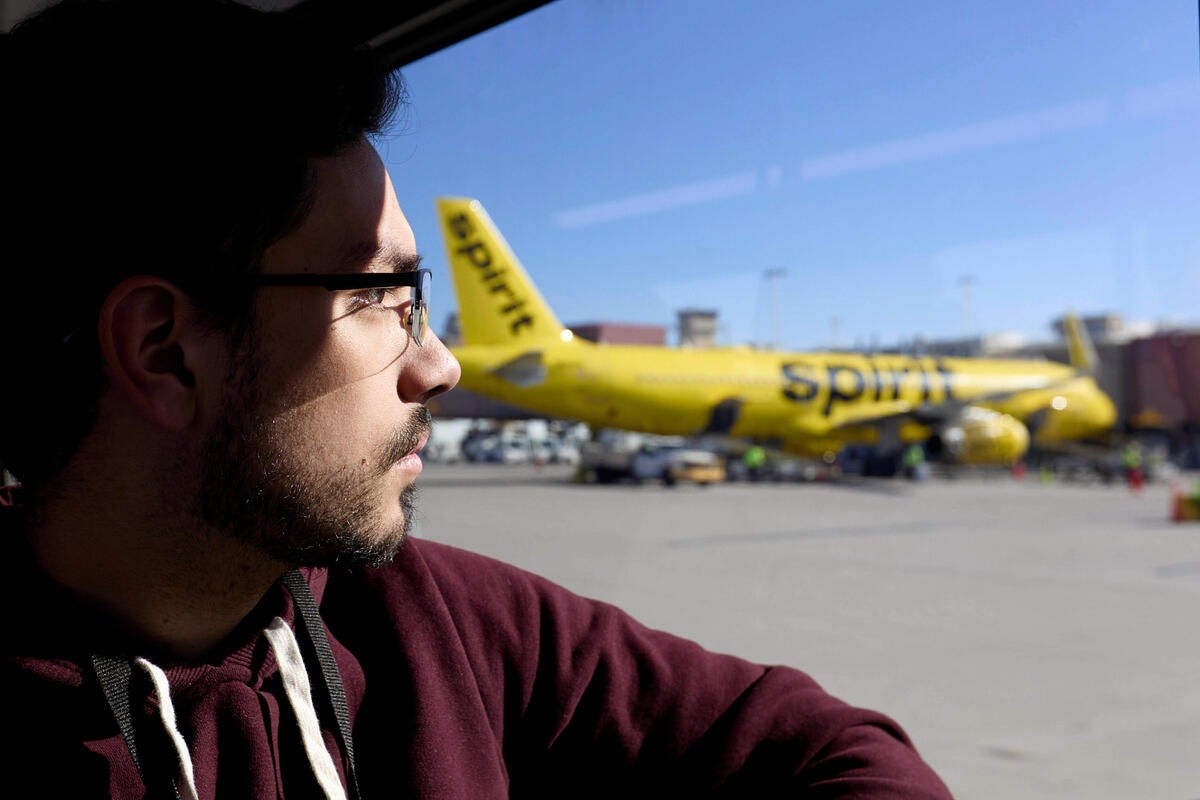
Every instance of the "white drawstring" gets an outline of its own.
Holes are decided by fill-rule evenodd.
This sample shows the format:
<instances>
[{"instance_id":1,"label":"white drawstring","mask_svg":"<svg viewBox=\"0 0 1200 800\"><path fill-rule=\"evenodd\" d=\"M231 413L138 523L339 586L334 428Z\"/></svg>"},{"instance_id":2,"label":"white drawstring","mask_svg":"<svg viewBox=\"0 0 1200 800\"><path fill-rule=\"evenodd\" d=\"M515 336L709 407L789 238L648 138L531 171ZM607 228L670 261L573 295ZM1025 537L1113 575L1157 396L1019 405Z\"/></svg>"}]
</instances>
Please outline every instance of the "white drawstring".
<instances>
[{"instance_id":1,"label":"white drawstring","mask_svg":"<svg viewBox=\"0 0 1200 800\"><path fill-rule=\"evenodd\" d=\"M144 658L136 658L135 663L149 674L158 701L160 718L174 746L179 763L181 783L180 792L181 800L198 800L192 761L186 742L178 729L168 681L163 670Z\"/></svg>"},{"instance_id":2,"label":"white drawstring","mask_svg":"<svg viewBox=\"0 0 1200 800\"><path fill-rule=\"evenodd\" d=\"M299 725L303 744L318 782L328 800L345 800L346 795L337 773L333 760L324 742L312 698L308 677L296 639L290 627L280 617L275 617L264 632L275 655L287 697Z\"/></svg>"},{"instance_id":3,"label":"white drawstring","mask_svg":"<svg viewBox=\"0 0 1200 800\"><path fill-rule=\"evenodd\" d=\"M324 742L312 698L308 677L296 639L290 627L280 617L275 617L264 632L275 655L287 698L299 725L303 744L316 778L327 800L346 800L345 790L340 781L332 758ZM157 699L161 721L175 749L179 767L180 800L198 800L193 766L187 744L178 728L168 680L163 670L144 658L136 658L135 663L149 675Z\"/></svg>"}]
</instances>

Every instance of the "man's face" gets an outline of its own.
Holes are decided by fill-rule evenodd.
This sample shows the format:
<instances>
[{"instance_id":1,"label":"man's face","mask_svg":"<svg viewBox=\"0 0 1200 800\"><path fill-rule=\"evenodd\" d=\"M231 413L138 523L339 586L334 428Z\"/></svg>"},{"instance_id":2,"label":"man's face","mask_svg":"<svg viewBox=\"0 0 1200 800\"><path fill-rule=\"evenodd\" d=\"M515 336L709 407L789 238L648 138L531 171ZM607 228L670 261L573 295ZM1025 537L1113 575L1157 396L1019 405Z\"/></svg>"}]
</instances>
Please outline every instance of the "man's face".
<instances>
[{"instance_id":1,"label":"man's face","mask_svg":"<svg viewBox=\"0 0 1200 800\"><path fill-rule=\"evenodd\" d=\"M424 402L458 382L459 365L431 331L419 347L402 326L401 310L379 305L377 290L330 292L318 287L274 287L259 289L251 331L235 351L205 448L199 513L210 523L254 543L280 561L308 565L386 562L398 551L412 519L413 483L422 465L412 453L422 446L431 425ZM263 273L389 272L415 266L415 239L398 203L388 175L375 151L365 142L345 154L316 160L315 204L301 228L267 249Z\"/></svg>"}]
</instances>

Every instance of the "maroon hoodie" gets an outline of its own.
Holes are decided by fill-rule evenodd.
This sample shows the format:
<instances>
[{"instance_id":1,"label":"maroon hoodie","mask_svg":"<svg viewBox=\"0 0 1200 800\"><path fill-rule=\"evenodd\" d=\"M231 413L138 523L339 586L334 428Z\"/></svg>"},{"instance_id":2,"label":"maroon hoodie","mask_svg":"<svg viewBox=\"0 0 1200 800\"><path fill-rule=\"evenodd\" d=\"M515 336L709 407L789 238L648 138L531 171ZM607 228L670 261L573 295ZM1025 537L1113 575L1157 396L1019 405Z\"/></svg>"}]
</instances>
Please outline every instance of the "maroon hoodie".
<instances>
[{"instance_id":1,"label":"maroon hoodie","mask_svg":"<svg viewBox=\"0 0 1200 800\"><path fill-rule=\"evenodd\" d=\"M390 797L478 800L510 797L949 798L949 793L893 720L834 700L804 673L710 653L690 641L647 629L611 605L578 597L539 577L478 555L426 541L410 540L390 566L349 572L306 571L341 671L351 715L359 785L366 800ZM25 774L39 796L141 798L145 788L86 656L99 643L111 649L120 636L87 608L73 603L38 570L23 547L12 548L8 583L0 589L9 617L0 664L1 751L10 775ZM292 598L277 586L231 638L228 647L210 664L180 663L146 654L166 671L180 731L188 742L199 798L318 797L317 786L263 628L275 615L293 623ZM171 751L150 749L142 753L143 767L171 769ZM326 729L325 742L344 781L345 761L334 734ZM150 697L134 716L152 713Z\"/></svg>"}]
</instances>

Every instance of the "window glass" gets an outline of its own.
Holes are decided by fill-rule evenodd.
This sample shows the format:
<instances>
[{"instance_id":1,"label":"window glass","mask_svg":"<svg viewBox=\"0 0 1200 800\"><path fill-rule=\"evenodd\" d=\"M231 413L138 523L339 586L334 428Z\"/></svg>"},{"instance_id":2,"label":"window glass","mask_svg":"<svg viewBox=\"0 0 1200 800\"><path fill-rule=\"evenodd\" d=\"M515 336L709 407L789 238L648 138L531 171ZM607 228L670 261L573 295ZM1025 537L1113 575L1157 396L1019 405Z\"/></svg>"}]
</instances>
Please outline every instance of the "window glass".
<instances>
[{"instance_id":1,"label":"window glass","mask_svg":"<svg viewBox=\"0 0 1200 800\"><path fill-rule=\"evenodd\" d=\"M1050 320L1069 307L1083 313L1116 312L1129 322L1193 321L1200 288L1199 182L1200 100L1195 9L1186 3L787 3L591 2L557 2L407 67L413 105L384 147L419 242L438 261L439 235L431 198L442 193L475 196L485 205L563 321L597 319L672 325L678 307L719 305L723 342L770 340L767 293L775 293L785 309L774 335L786 349L877 344L1007 330L1045 340ZM786 269L785 277L764 282L765 269Z\"/></svg>"},{"instance_id":2,"label":"window glass","mask_svg":"<svg viewBox=\"0 0 1200 800\"><path fill-rule=\"evenodd\" d=\"M787 487L570 487L521 473L425 473L424 534L510 560L714 649L805 669L840 697L894 714L958 797L1188 797L1200 782L1193 746L1200 736L1200 649L1191 633L1200 582L1200 537L1170 524L1172 498L1198 474L1168 471L1164 453L1185 469L1200 464L1200 74L1196 4L1163 0L1036 3L930 0L867 2L561 0L404 68L412 104L380 147L437 284L432 324L440 333L452 295L434 197L474 197L484 205L562 323L661 325L674 346L680 308L716 310L716 343L793 351L849 350L1067 359L1067 348L1051 323L1070 310L1086 316L1102 360L1095 379L1117 407L1114 433L1059 454L1048 469L1000 470L909 486L901 482L801 483L814 461L775 472L773 453L728 466L771 473ZM542 379L534 352L504 365L513 384ZM1048 395L1022 418L1030 430L1074 400ZM1131 457L1158 476L1142 492L1123 485ZM839 466L864 472L873 455L848 447ZM1122 452L1125 435L1150 437L1144 454ZM809 372L783 370L798 393ZM671 455L638 462L657 475Z\"/></svg>"}]
</instances>

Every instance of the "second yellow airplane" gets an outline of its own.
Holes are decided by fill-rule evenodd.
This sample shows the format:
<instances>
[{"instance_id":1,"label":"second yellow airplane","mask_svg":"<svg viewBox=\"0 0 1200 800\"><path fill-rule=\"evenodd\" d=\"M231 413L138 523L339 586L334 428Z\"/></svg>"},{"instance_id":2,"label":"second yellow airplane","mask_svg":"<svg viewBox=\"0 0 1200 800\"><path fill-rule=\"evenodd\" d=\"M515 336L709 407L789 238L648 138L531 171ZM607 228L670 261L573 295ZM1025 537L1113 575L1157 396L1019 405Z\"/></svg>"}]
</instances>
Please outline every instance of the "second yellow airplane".
<instances>
[{"instance_id":1,"label":"second yellow airplane","mask_svg":"<svg viewBox=\"0 0 1200 800\"><path fill-rule=\"evenodd\" d=\"M595 344L575 337L555 316L480 203L470 198L438 198L437 207L459 305L463 345L453 350L462 367L462 387L548 416L578 420L592 425L670 435L719 434L771 442L790 452L817 458L835 453L847 443L864 443L897 450L903 442L927 441L959 463L1010 463L1024 455L1031 442L1047 445L1091 437L1110 429L1115 419L1115 407L1090 376L1094 357L1081 325L1068 319L1072 366L1045 361L915 357L842 353L784 353L740 347L701 349Z\"/></svg>"}]
</instances>

